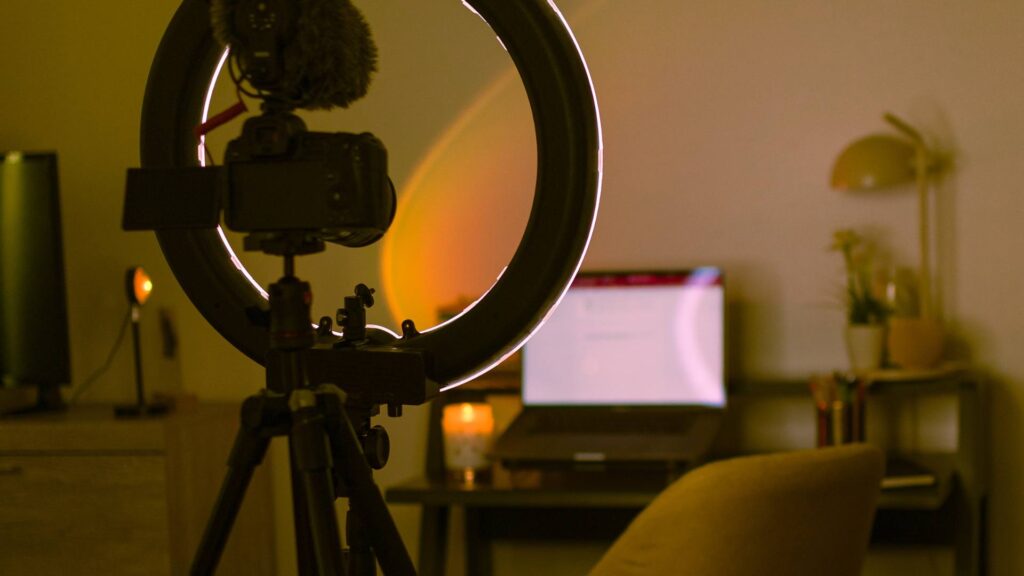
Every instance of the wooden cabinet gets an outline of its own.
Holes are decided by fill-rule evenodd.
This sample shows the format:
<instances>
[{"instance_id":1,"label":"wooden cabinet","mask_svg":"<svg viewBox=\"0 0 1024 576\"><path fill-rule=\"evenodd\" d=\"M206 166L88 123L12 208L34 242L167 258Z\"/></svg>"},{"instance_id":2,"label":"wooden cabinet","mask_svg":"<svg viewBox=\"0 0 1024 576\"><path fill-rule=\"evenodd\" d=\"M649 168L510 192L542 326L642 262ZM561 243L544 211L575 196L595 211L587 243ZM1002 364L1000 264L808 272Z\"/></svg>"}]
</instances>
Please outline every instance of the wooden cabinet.
<instances>
[{"instance_id":1,"label":"wooden cabinet","mask_svg":"<svg viewBox=\"0 0 1024 576\"><path fill-rule=\"evenodd\" d=\"M135 575L186 574L217 493L238 422L238 405L199 405L158 419L114 420L110 406L76 408L66 413L15 417L0 419L0 574L41 576L106 574ZM275 572L272 490L267 462L257 472L228 543L218 574L270 575Z\"/></svg>"}]
</instances>

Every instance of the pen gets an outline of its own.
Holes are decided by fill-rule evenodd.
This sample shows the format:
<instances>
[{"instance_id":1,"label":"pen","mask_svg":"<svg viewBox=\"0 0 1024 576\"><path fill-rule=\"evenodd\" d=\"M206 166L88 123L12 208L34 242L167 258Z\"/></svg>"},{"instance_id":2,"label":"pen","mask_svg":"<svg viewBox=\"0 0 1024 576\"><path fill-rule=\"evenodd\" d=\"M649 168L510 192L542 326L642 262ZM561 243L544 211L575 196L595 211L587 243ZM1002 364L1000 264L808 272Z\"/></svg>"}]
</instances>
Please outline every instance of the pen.
<instances>
[{"instance_id":1,"label":"pen","mask_svg":"<svg viewBox=\"0 0 1024 576\"><path fill-rule=\"evenodd\" d=\"M833 445L840 445L844 443L846 439L844 433L844 424L846 413L843 400L835 400L832 404L832 421Z\"/></svg>"},{"instance_id":2,"label":"pen","mask_svg":"<svg viewBox=\"0 0 1024 576\"><path fill-rule=\"evenodd\" d=\"M828 445L831 434L829 426L829 407L830 403L827 397L828 392L824 384L825 378L817 376L813 376L809 381L809 385L812 396L814 402L817 419L817 447L823 447Z\"/></svg>"}]
</instances>

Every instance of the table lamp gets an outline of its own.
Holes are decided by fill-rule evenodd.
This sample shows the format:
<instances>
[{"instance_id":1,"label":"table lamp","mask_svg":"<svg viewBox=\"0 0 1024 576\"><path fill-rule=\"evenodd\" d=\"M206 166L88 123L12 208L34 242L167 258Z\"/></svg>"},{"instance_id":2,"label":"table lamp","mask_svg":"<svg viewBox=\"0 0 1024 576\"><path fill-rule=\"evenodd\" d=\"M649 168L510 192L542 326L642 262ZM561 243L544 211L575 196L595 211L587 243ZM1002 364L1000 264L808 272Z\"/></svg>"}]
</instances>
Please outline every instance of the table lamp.
<instances>
[{"instance_id":1,"label":"table lamp","mask_svg":"<svg viewBox=\"0 0 1024 576\"><path fill-rule=\"evenodd\" d=\"M919 267L918 279L919 317L894 319L890 324L890 359L904 367L927 367L938 361L941 351L942 332L938 322L932 293L931 278L929 189L932 182L947 166L945 158L933 148L929 147L919 131L893 114L887 112L882 118L898 131L899 135L873 134L853 141L840 153L833 167L831 185L838 190L863 191L896 187L915 182L918 198ZM913 350L905 350L909 344Z\"/></svg>"},{"instance_id":2,"label":"table lamp","mask_svg":"<svg viewBox=\"0 0 1024 576\"><path fill-rule=\"evenodd\" d=\"M139 327L142 307L150 297L153 286L152 281L142 267L133 267L128 269L126 276L126 291L131 309L132 336L134 355L136 399L136 404L115 406L115 415L119 417L132 417L163 414L167 411L167 405L162 403L146 403L143 384Z\"/></svg>"}]
</instances>

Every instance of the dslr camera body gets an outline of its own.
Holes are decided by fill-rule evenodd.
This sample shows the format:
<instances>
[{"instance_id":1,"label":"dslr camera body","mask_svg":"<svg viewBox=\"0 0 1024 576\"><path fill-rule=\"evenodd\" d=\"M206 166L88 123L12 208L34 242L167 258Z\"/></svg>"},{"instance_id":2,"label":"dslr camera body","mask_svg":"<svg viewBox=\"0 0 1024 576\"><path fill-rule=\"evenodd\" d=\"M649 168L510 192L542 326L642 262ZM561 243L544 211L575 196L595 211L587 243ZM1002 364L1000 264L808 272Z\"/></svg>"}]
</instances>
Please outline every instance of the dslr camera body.
<instances>
[{"instance_id":1,"label":"dslr camera body","mask_svg":"<svg viewBox=\"0 0 1024 576\"><path fill-rule=\"evenodd\" d=\"M221 183L225 224L232 230L255 233L310 232L324 240L352 247L366 246L381 238L393 220L396 202L394 189L387 173L387 153L381 141L371 134L309 132L301 118L289 112L264 114L247 120L240 136L229 143L225 156L224 173Z\"/></svg>"}]
</instances>

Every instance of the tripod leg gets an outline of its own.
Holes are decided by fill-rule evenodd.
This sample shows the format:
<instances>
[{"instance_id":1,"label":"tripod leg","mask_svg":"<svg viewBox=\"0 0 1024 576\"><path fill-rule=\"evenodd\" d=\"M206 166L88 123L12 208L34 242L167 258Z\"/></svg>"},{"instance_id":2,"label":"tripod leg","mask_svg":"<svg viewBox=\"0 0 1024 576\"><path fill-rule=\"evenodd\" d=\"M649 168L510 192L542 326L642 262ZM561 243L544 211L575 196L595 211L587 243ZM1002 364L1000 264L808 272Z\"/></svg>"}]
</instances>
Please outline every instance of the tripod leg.
<instances>
[{"instance_id":1,"label":"tripod leg","mask_svg":"<svg viewBox=\"0 0 1024 576\"><path fill-rule=\"evenodd\" d=\"M258 397L247 399L242 410L242 423L235 440L228 462L228 472L223 482L211 516L205 529L191 567L190 573L194 576L206 576L214 573L239 510L246 490L253 476L256 467L262 462L269 445L269 439L260 433L259 419L246 416L262 409Z\"/></svg>"},{"instance_id":2,"label":"tripod leg","mask_svg":"<svg viewBox=\"0 0 1024 576\"><path fill-rule=\"evenodd\" d=\"M296 461L295 453L289 447L292 490L292 507L294 523L298 570L298 576L312 576L318 573L316 554L313 546L312 535L308 514L308 507L305 493L303 476Z\"/></svg>"},{"instance_id":3,"label":"tripod leg","mask_svg":"<svg viewBox=\"0 0 1024 576\"><path fill-rule=\"evenodd\" d=\"M358 515L351 508L346 514L346 537L348 548L348 564L349 576L376 576L376 562L371 548L370 539L366 537L365 529Z\"/></svg>"},{"instance_id":4,"label":"tripod leg","mask_svg":"<svg viewBox=\"0 0 1024 576\"><path fill-rule=\"evenodd\" d=\"M359 540L361 546L367 545L373 550L385 576L415 576L415 568L382 495L372 477L372 473L348 416L343 408L330 411L333 417L332 425L328 429L336 467L342 472L352 514L358 515L358 522L349 524L358 526L365 536Z\"/></svg>"},{"instance_id":5,"label":"tripod leg","mask_svg":"<svg viewBox=\"0 0 1024 576\"><path fill-rule=\"evenodd\" d=\"M301 479L300 488L306 501L306 510L319 576L338 576L344 574L340 537L334 505L334 490L329 449L323 416L316 407L316 399L313 393L307 390L297 390L292 392L293 409L291 439L291 448Z\"/></svg>"}]
</instances>

